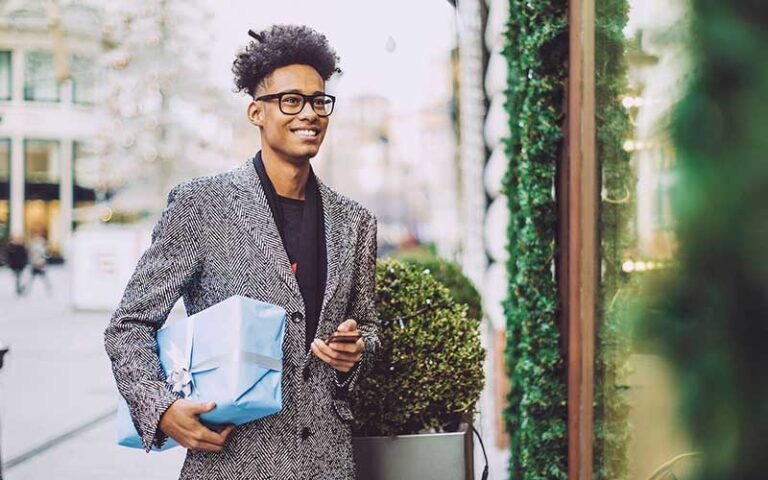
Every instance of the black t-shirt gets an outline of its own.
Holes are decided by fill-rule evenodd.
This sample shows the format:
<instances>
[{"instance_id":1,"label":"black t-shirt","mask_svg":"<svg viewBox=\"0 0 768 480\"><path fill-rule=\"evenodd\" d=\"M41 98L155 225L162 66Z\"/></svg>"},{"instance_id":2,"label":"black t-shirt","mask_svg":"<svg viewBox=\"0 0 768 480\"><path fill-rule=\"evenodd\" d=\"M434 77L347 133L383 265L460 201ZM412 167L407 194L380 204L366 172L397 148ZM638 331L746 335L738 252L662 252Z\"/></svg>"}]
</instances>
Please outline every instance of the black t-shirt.
<instances>
[{"instance_id":1,"label":"black t-shirt","mask_svg":"<svg viewBox=\"0 0 768 480\"><path fill-rule=\"evenodd\" d=\"M296 275L297 262L300 246L300 240L302 233L302 222L304 210L305 200L294 199L277 194L277 200L281 205L283 216L283 223L282 227L284 234L286 252L291 263L292 270ZM316 288L309 291L305 302L307 312L306 321L306 348L309 349L309 345L316 334L318 321L317 315L319 311L322 300Z\"/></svg>"},{"instance_id":2,"label":"black t-shirt","mask_svg":"<svg viewBox=\"0 0 768 480\"><path fill-rule=\"evenodd\" d=\"M282 207L284 220L283 229L285 237L285 247L295 275L296 272L296 260L298 256L300 241L302 220L305 201L282 196L278 194L277 198Z\"/></svg>"},{"instance_id":3,"label":"black t-shirt","mask_svg":"<svg viewBox=\"0 0 768 480\"><path fill-rule=\"evenodd\" d=\"M277 200L281 205L283 216L283 224L282 226L285 238L285 246L293 272L296 273L296 260L299 252L302 221L304 210L305 201L286 197L276 194ZM309 351L309 344L314 337L317 329L317 318L312 315L308 315L306 319L306 347ZM314 309L319 310L322 301L318 291L315 290L310 292L311 299L309 301L314 303ZM340 380L343 381L351 374L349 373L339 372Z\"/></svg>"}]
</instances>

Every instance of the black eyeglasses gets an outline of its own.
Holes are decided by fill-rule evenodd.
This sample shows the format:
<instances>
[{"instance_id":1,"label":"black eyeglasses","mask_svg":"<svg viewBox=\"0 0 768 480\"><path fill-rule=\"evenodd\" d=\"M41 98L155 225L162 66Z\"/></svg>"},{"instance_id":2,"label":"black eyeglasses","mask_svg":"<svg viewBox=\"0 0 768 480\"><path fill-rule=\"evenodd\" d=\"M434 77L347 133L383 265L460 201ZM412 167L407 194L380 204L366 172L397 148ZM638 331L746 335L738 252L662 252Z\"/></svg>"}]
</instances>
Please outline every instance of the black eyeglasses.
<instances>
[{"instance_id":1,"label":"black eyeglasses","mask_svg":"<svg viewBox=\"0 0 768 480\"><path fill-rule=\"evenodd\" d=\"M306 101L309 101L312 108L317 115L323 117L328 117L333 111L335 103L335 96L325 94L305 95L300 93L290 92L281 92L283 93L269 94L254 98L255 101L261 100L265 101L269 100L278 99L280 111L284 114L289 115L295 115L301 112L305 105Z\"/></svg>"}]
</instances>

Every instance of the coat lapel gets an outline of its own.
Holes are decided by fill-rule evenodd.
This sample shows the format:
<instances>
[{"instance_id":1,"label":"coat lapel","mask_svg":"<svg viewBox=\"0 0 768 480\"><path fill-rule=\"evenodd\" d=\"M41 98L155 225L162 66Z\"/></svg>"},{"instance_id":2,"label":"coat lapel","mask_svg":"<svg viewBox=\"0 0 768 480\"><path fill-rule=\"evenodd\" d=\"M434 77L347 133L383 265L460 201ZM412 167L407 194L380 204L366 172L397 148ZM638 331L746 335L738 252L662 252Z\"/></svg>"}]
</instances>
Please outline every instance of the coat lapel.
<instances>
[{"instance_id":1,"label":"coat lapel","mask_svg":"<svg viewBox=\"0 0 768 480\"><path fill-rule=\"evenodd\" d=\"M235 170L232 182L239 188L240 206L237 213L242 223L260 251L273 265L277 274L284 284L297 296L301 298L299 287L291 266L276 224L257 173L250 159Z\"/></svg>"},{"instance_id":2,"label":"coat lapel","mask_svg":"<svg viewBox=\"0 0 768 480\"><path fill-rule=\"evenodd\" d=\"M233 172L233 183L238 187L240 204L237 215L248 231L262 254L271 261L281 281L301 300L301 295L297 280L291 268L290 263L259 178L250 158ZM327 269L326 286L320 313L319 333L328 304L339 285L339 276L341 267L352 253L348 245L350 237L349 226L342 205L338 202L336 194L318 178L317 180L322 202L327 256Z\"/></svg>"},{"instance_id":3,"label":"coat lapel","mask_svg":"<svg viewBox=\"0 0 768 480\"><path fill-rule=\"evenodd\" d=\"M325 292L320 312L320 322L322 323L328 302L330 301L339 283L340 267L345 256L350 253L348 246L349 236L348 227L342 207L336 200L334 193L318 178L318 187L320 191L323 207L323 211L327 256L327 276Z\"/></svg>"}]
</instances>

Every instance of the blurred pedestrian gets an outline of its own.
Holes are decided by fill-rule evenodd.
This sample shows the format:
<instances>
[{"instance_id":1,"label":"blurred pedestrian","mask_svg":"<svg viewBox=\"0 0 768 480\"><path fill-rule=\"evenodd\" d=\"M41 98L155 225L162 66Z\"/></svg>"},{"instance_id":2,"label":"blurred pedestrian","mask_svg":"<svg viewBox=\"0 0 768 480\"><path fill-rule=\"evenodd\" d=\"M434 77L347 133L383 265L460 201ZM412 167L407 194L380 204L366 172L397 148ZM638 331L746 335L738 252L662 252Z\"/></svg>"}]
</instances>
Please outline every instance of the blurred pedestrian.
<instances>
[{"instance_id":1,"label":"blurred pedestrian","mask_svg":"<svg viewBox=\"0 0 768 480\"><path fill-rule=\"evenodd\" d=\"M28 252L23 240L19 235L11 235L9 242L6 248L6 262L14 274L15 278L15 285L16 295L19 296L23 293L24 289L22 281L22 274L28 263Z\"/></svg>"},{"instance_id":2,"label":"blurred pedestrian","mask_svg":"<svg viewBox=\"0 0 768 480\"><path fill-rule=\"evenodd\" d=\"M29 260L31 267L31 272L29 280L25 290L28 291L36 277L40 277L45 285L47 291L50 292L52 288L51 284L47 276L46 270L47 254L47 243L44 237L39 234L35 234L30 241L29 256Z\"/></svg>"}]
</instances>

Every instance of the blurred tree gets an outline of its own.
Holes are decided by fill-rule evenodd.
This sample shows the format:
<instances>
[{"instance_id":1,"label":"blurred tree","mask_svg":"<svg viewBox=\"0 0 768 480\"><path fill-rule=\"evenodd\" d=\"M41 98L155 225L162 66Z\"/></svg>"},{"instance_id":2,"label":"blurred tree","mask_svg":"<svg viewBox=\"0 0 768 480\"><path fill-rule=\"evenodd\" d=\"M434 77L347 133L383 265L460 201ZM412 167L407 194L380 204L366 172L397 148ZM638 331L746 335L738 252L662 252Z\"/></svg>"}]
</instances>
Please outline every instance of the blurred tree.
<instances>
[{"instance_id":1,"label":"blurred tree","mask_svg":"<svg viewBox=\"0 0 768 480\"><path fill-rule=\"evenodd\" d=\"M212 15L208 2L197 0L122 0L105 4L106 18L111 19L105 27L110 48L104 59L108 70L105 103L112 121L105 126L106 156L112 168L112 185L118 192L118 203L123 207L134 205L140 210L144 208L159 209L164 205L167 192L176 183L201 173L200 165L204 162L214 163L225 155L224 145L228 146L230 138L216 138L228 130L228 121L222 118L227 90L216 87L207 71L213 34L206 26ZM131 197L120 199L120 195Z\"/></svg>"}]
</instances>

